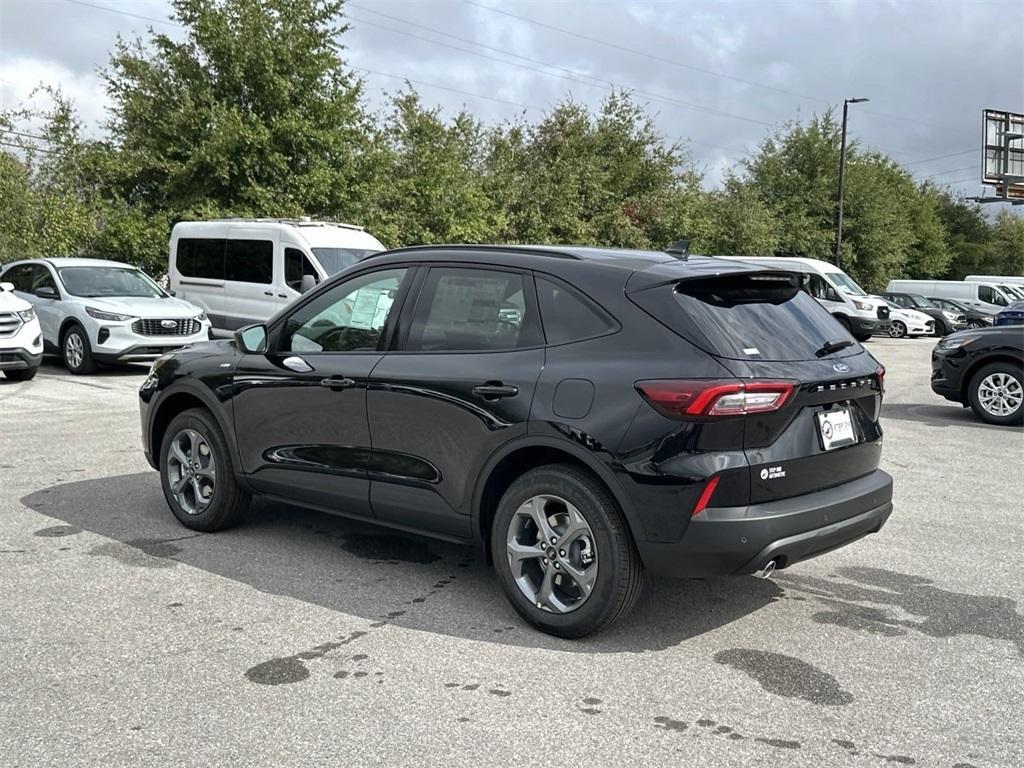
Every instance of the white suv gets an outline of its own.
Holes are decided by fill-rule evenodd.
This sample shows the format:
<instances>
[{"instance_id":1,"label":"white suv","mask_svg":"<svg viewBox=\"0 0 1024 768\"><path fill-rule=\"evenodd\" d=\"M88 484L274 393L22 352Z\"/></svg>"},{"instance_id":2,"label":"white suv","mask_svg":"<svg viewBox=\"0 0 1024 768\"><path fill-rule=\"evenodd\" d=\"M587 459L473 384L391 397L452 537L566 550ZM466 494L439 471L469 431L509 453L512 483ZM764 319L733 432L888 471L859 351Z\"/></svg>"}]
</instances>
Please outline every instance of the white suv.
<instances>
[{"instance_id":1,"label":"white suv","mask_svg":"<svg viewBox=\"0 0 1024 768\"><path fill-rule=\"evenodd\" d=\"M13 294L14 286L8 282L0 282L0 371L4 372L7 378L14 381L27 381L34 377L42 360L43 346L40 325L31 304Z\"/></svg>"},{"instance_id":2,"label":"white suv","mask_svg":"<svg viewBox=\"0 0 1024 768\"><path fill-rule=\"evenodd\" d=\"M45 348L60 353L67 368L74 374L91 373L98 363L138 362L152 360L160 355L189 343L209 339L210 324L202 310L186 301L172 297L141 271L129 265L105 260L69 258L48 258L15 262L4 267L0 279L13 284L15 294L31 303L39 319Z\"/></svg>"}]
</instances>

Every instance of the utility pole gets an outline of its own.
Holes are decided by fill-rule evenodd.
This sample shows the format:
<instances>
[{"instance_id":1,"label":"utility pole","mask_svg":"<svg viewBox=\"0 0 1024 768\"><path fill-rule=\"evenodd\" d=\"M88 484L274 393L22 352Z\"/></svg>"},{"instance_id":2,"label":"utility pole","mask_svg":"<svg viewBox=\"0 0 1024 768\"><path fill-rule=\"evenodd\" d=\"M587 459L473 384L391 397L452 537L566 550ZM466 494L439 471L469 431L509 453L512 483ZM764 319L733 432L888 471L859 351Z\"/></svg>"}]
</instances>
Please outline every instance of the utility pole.
<instances>
[{"instance_id":1,"label":"utility pole","mask_svg":"<svg viewBox=\"0 0 1024 768\"><path fill-rule=\"evenodd\" d=\"M840 156L838 192L838 207L837 224L834 254L835 265L840 268L841 256L841 248L843 228L843 212L846 158L846 146L848 111L849 104L869 101L869 98L844 99L843 110L841 147Z\"/></svg>"}]
</instances>

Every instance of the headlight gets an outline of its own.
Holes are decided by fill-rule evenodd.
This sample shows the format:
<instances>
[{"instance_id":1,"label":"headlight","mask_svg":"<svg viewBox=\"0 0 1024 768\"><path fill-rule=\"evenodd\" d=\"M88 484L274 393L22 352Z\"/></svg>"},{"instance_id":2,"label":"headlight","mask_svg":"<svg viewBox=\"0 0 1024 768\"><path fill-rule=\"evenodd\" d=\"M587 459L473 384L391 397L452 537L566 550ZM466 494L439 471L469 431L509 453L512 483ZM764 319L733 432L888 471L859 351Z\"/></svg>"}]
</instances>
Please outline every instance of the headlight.
<instances>
[{"instance_id":1,"label":"headlight","mask_svg":"<svg viewBox=\"0 0 1024 768\"><path fill-rule=\"evenodd\" d=\"M959 349L978 339L978 335L967 335L963 336L951 336L944 338L938 343L937 348L944 351L950 351Z\"/></svg>"},{"instance_id":2,"label":"headlight","mask_svg":"<svg viewBox=\"0 0 1024 768\"><path fill-rule=\"evenodd\" d=\"M107 312L96 309L90 307L86 307L86 313L90 316L98 320L114 322L126 321L132 319L132 316L128 315Z\"/></svg>"},{"instance_id":3,"label":"headlight","mask_svg":"<svg viewBox=\"0 0 1024 768\"><path fill-rule=\"evenodd\" d=\"M34 309L30 308L31 309L16 312L24 323L27 323L33 320L36 316Z\"/></svg>"},{"instance_id":4,"label":"headlight","mask_svg":"<svg viewBox=\"0 0 1024 768\"><path fill-rule=\"evenodd\" d=\"M853 303L856 308L863 311L871 311L875 309L872 305L867 303L856 300L853 300Z\"/></svg>"},{"instance_id":5,"label":"headlight","mask_svg":"<svg viewBox=\"0 0 1024 768\"><path fill-rule=\"evenodd\" d=\"M201 323L207 319L207 314L204 310L197 314L194 318L197 322Z\"/></svg>"},{"instance_id":6,"label":"headlight","mask_svg":"<svg viewBox=\"0 0 1024 768\"><path fill-rule=\"evenodd\" d=\"M953 313L948 311L943 310L942 313L945 318L951 321L955 321L956 317L957 316Z\"/></svg>"}]
</instances>

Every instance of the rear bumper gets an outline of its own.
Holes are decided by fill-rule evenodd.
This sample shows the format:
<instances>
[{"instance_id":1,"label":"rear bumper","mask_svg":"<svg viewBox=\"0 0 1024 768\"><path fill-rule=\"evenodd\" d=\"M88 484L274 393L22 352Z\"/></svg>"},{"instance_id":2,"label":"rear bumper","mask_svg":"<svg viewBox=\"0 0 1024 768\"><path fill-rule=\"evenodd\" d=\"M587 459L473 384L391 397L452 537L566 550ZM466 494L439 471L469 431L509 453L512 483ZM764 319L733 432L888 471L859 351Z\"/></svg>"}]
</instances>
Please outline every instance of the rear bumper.
<instances>
[{"instance_id":1,"label":"rear bumper","mask_svg":"<svg viewBox=\"0 0 1024 768\"><path fill-rule=\"evenodd\" d=\"M24 348L0 349L0 370L18 370L38 368L41 363L43 357L42 352L34 353Z\"/></svg>"},{"instance_id":2,"label":"rear bumper","mask_svg":"<svg viewBox=\"0 0 1024 768\"><path fill-rule=\"evenodd\" d=\"M638 542L642 559L649 570L658 575L677 577L692 577L755 573L774 558L779 569L835 549L882 528L892 511L892 478L884 471L876 470L870 474L836 487L793 498L743 507L709 508L692 520L681 541L670 544Z\"/></svg>"}]
</instances>

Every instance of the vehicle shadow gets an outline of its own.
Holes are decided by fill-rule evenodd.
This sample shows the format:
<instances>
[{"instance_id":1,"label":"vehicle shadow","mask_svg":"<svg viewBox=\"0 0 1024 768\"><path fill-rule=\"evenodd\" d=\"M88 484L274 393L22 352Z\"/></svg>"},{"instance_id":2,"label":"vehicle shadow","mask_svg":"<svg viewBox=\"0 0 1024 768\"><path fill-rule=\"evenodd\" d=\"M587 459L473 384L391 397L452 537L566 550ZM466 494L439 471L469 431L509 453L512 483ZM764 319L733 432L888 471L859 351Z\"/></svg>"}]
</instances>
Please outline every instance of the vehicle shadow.
<instances>
[{"instance_id":1,"label":"vehicle shadow","mask_svg":"<svg viewBox=\"0 0 1024 768\"><path fill-rule=\"evenodd\" d=\"M942 405L903 403L883 403L881 418L924 423L934 427L964 426L988 430L1019 431L1019 427L987 424L978 419L970 408L965 408L956 404Z\"/></svg>"},{"instance_id":2,"label":"vehicle shadow","mask_svg":"<svg viewBox=\"0 0 1024 768\"><path fill-rule=\"evenodd\" d=\"M650 579L637 610L605 632L582 641L564 641L541 634L522 622L506 601L489 565L478 550L391 531L377 526L276 503L256 502L241 525L218 534L200 534L181 527L168 510L155 471L61 484L22 497L22 504L68 524L41 529L36 535L73 535L85 530L113 540L87 549L87 555L108 557L139 568L192 566L258 589L368 619L370 628L389 624L481 641L575 652L638 652L667 648L737 620L781 598L784 592L773 582L752 577L700 580Z\"/></svg>"},{"instance_id":3,"label":"vehicle shadow","mask_svg":"<svg viewBox=\"0 0 1024 768\"><path fill-rule=\"evenodd\" d=\"M70 373L58 357L46 355L39 369L39 374L44 374L53 377L61 377L78 380L88 380L94 377L113 377L146 375L149 363L123 363L111 365L99 365L94 374L77 375Z\"/></svg>"}]
</instances>

